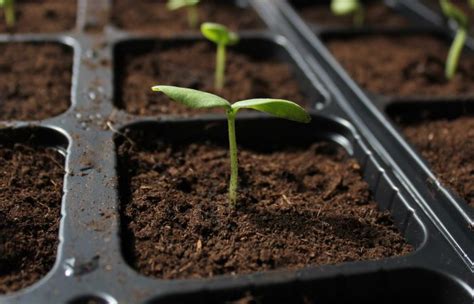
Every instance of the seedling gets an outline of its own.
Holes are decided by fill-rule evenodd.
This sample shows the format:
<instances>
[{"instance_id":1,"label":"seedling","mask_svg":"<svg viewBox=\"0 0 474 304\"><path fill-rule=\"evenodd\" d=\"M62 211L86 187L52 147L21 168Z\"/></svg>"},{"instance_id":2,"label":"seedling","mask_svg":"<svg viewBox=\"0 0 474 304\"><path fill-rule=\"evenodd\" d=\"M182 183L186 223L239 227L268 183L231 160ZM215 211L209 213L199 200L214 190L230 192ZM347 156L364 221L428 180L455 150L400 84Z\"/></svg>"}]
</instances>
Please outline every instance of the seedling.
<instances>
[{"instance_id":1,"label":"seedling","mask_svg":"<svg viewBox=\"0 0 474 304\"><path fill-rule=\"evenodd\" d=\"M235 118L238 111L243 108L252 109L270 114L277 117L299 122L304 123L310 122L311 118L307 112L300 106L288 100L276 99L254 99L242 100L232 104L226 100L216 95L196 90L171 86L165 86L160 85L152 87L152 91L162 92L171 99L192 108L221 108L226 111L228 123L228 130L230 155L231 172L228 193L229 203L231 207L235 207L237 202L238 178L238 166L237 149L235 129Z\"/></svg>"},{"instance_id":2,"label":"seedling","mask_svg":"<svg viewBox=\"0 0 474 304\"><path fill-rule=\"evenodd\" d=\"M190 28L196 28L198 24L199 20L199 14L197 6L199 4L200 0L168 0L167 4L167 8L170 10L175 10L185 8L187 9L187 12L188 24Z\"/></svg>"},{"instance_id":3,"label":"seedling","mask_svg":"<svg viewBox=\"0 0 474 304\"><path fill-rule=\"evenodd\" d=\"M471 9L474 9L474 0L468 0L469 5Z\"/></svg>"},{"instance_id":4,"label":"seedling","mask_svg":"<svg viewBox=\"0 0 474 304\"><path fill-rule=\"evenodd\" d=\"M362 26L364 22L365 15L363 6L359 0L332 0L331 5L331 9L334 14L340 16L348 15L353 14L354 25L358 26Z\"/></svg>"},{"instance_id":5,"label":"seedling","mask_svg":"<svg viewBox=\"0 0 474 304\"><path fill-rule=\"evenodd\" d=\"M14 26L15 22L15 21L14 0L0 0L0 7L3 8L5 17L6 25L10 28Z\"/></svg>"},{"instance_id":6,"label":"seedling","mask_svg":"<svg viewBox=\"0 0 474 304\"><path fill-rule=\"evenodd\" d=\"M468 30L468 19L466 15L458 8L454 5L448 0L440 0L440 5L444 15L454 22L455 22L457 26L457 30L456 35L453 41L448 54L445 67L445 75L448 80L451 80L454 76L456 72L458 65L459 59L461 55L464 45L466 41Z\"/></svg>"},{"instance_id":7,"label":"seedling","mask_svg":"<svg viewBox=\"0 0 474 304\"><path fill-rule=\"evenodd\" d=\"M239 39L238 35L235 33L230 31L224 26L220 24L206 22L201 25L201 31L204 36L211 41L217 44L217 50L215 72L215 86L216 90L222 90L225 82L226 49L227 45L234 45L238 43Z\"/></svg>"}]
</instances>

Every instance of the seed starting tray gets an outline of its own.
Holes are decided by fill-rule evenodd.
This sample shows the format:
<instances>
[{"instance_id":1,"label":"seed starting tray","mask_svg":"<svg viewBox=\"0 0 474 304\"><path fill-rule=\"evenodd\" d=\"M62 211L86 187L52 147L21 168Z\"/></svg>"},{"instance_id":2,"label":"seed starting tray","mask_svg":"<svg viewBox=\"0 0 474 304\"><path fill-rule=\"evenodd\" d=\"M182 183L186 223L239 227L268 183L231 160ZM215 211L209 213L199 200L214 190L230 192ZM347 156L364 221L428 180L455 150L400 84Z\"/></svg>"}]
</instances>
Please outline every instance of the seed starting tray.
<instances>
[{"instance_id":1,"label":"seed starting tray","mask_svg":"<svg viewBox=\"0 0 474 304\"><path fill-rule=\"evenodd\" d=\"M134 116L115 106L116 80L116 54L121 48L154 42L170 42L178 40L201 40L200 35L182 35L164 38L142 33L121 31L106 21L112 2L105 0L78 0L77 28L70 32L47 34L0 34L0 43L19 42L55 42L71 47L74 53L71 105L68 111L58 116L40 121L3 121L0 133L3 140L19 141L25 133L35 134L38 142L63 150L66 156L60 239L55 265L45 277L23 290L0 296L0 303L227 303L252 295L258 303L276 303L313 301L317 303L400 303L416 300L438 303L473 303L474 235L470 228L474 223L474 212L458 197L442 186L421 158L401 136L384 111L392 101L369 96L358 87L329 53L320 38L325 33L305 23L286 0L250 0L248 4L256 10L267 26L266 30L241 32L242 43L265 43L264 50L291 64L299 82L312 103L312 122L306 127L255 113L241 113L237 122L239 137L257 140L264 134L274 133L269 140L290 139L294 131L307 140L328 139L342 145L359 163L380 209L390 211L396 225L415 250L410 255L374 261L355 262L329 266L310 267L295 271L280 270L235 276L218 276L210 279L162 280L140 275L127 264L122 256L119 209L120 203L116 147L126 129L161 132L162 136L173 136L186 132L204 132L212 137L225 137L225 115L206 114L189 117L166 115L155 117ZM435 31L449 38L453 31L442 31L440 22L414 1L405 0L397 2L388 2L403 14L420 17L420 22L412 26L418 30Z\"/></svg>"}]
</instances>

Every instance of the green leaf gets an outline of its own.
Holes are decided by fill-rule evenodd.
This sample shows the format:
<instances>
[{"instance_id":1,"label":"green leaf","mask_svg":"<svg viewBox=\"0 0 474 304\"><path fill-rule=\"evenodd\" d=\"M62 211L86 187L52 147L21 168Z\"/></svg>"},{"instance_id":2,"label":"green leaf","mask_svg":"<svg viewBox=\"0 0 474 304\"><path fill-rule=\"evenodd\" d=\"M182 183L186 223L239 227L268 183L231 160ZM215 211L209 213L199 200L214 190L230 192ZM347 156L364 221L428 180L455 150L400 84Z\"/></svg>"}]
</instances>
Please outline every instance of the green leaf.
<instances>
[{"instance_id":1,"label":"green leaf","mask_svg":"<svg viewBox=\"0 0 474 304\"><path fill-rule=\"evenodd\" d=\"M239 42L239 38L235 32L229 31L229 29L223 25L215 23L207 22L201 25L201 31L204 36L211 41L217 44L229 45L233 45Z\"/></svg>"},{"instance_id":2,"label":"green leaf","mask_svg":"<svg viewBox=\"0 0 474 304\"><path fill-rule=\"evenodd\" d=\"M196 5L201 1L199 0L168 0L167 4L167 8L170 10L175 10L188 6L192 6Z\"/></svg>"},{"instance_id":3,"label":"green leaf","mask_svg":"<svg viewBox=\"0 0 474 304\"><path fill-rule=\"evenodd\" d=\"M462 11L448 0L440 0L440 5L444 15L453 20L461 27L466 29L468 26L468 17Z\"/></svg>"},{"instance_id":4,"label":"green leaf","mask_svg":"<svg viewBox=\"0 0 474 304\"><path fill-rule=\"evenodd\" d=\"M300 106L293 102L287 100L279 99L251 99L247 100L244 100L237 102L232 105L232 108L236 111L243 108L248 108L256 110L270 114L277 117L299 122L306 123L310 122L311 118L309 114Z\"/></svg>"},{"instance_id":5,"label":"green leaf","mask_svg":"<svg viewBox=\"0 0 474 304\"><path fill-rule=\"evenodd\" d=\"M334 14L339 15L345 15L353 13L359 10L360 8L360 4L358 0L332 0L331 5L331 9Z\"/></svg>"},{"instance_id":6,"label":"green leaf","mask_svg":"<svg viewBox=\"0 0 474 304\"><path fill-rule=\"evenodd\" d=\"M219 107L227 109L231 109L230 103L226 100L218 96L213 94L191 89L177 87L173 86L168 86L158 85L152 87L152 91L161 92L163 93L173 100L181 103L192 108L210 108Z\"/></svg>"}]
</instances>

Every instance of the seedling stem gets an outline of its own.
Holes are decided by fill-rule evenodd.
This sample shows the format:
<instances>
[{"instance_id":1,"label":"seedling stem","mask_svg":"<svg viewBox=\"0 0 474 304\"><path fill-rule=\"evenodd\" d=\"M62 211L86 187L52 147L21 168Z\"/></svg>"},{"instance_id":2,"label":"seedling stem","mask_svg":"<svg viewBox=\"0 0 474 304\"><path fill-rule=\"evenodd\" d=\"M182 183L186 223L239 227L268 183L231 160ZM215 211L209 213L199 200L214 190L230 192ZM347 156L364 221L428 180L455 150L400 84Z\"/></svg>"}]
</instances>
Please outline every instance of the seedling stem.
<instances>
[{"instance_id":1,"label":"seedling stem","mask_svg":"<svg viewBox=\"0 0 474 304\"><path fill-rule=\"evenodd\" d=\"M206 22L201 25L201 31L204 36L208 39L213 42L217 45L216 63L215 72L215 89L219 91L223 89L225 82L226 53L226 46L238 43L239 39L237 34L228 30L227 27L220 24Z\"/></svg>"},{"instance_id":2,"label":"seedling stem","mask_svg":"<svg viewBox=\"0 0 474 304\"><path fill-rule=\"evenodd\" d=\"M198 9L196 5L190 5L192 6L188 6L187 11L188 19L188 23L189 27L194 29L197 27L199 20L199 14Z\"/></svg>"},{"instance_id":3,"label":"seedling stem","mask_svg":"<svg viewBox=\"0 0 474 304\"><path fill-rule=\"evenodd\" d=\"M183 8L187 8L187 14L188 24L190 28L196 28L198 24L199 20L199 14L197 6L199 4L200 0L168 0L167 7L170 10L175 10Z\"/></svg>"},{"instance_id":4,"label":"seedling stem","mask_svg":"<svg viewBox=\"0 0 474 304\"><path fill-rule=\"evenodd\" d=\"M445 71L445 75L448 80L452 79L456 73L457 68L458 64L465 42L467 38L467 33L466 29L459 28L454 39L449 51L446 64Z\"/></svg>"},{"instance_id":5,"label":"seedling stem","mask_svg":"<svg viewBox=\"0 0 474 304\"><path fill-rule=\"evenodd\" d=\"M457 28L457 32L455 37L452 43L446 60L445 71L445 76L448 80L452 80L456 73L463 48L467 38L468 28L468 19L466 15L458 8L454 5L448 0L440 0L440 6L445 16L452 20L456 23Z\"/></svg>"},{"instance_id":6,"label":"seedling stem","mask_svg":"<svg viewBox=\"0 0 474 304\"><path fill-rule=\"evenodd\" d=\"M14 26L16 21L15 19L14 0L0 0L0 7L2 7L4 9L5 21L8 28L10 28Z\"/></svg>"},{"instance_id":7,"label":"seedling stem","mask_svg":"<svg viewBox=\"0 0 474 304\"><path fill-rule=\"evenodd\" d=\"M224 86L225 77L226 55L226 46L223 44L218 44L217 49L216 63L215 76L215 88L218 90L222 90Z\"/></svg>"},{"instance_id":8,"label":"seedling stem","mask_svg":"<svg viewBox=\"0 0 474 304\"><path fill-rule=\"evenodd\" d=\"M236 111L230 108L227 112L228 125L229 145L231 170L231 174L229 184L229 202L231 206L235 206L237 201L238 176L238 159L237 155L238 151L236 140L235 123Z\"/></svg>"},{"instance_id":9,"label":"seedling stem","mask_svg":"<svg viewBox=\"0 0 474 304\"><path fill-rule=\"evenodd\" d=\"M360 27L364 25L365 15L364 9L363 9L362 5L359 5L358 9L354 12L354 24L356 27Z\"/></svg>"}]
</instances>

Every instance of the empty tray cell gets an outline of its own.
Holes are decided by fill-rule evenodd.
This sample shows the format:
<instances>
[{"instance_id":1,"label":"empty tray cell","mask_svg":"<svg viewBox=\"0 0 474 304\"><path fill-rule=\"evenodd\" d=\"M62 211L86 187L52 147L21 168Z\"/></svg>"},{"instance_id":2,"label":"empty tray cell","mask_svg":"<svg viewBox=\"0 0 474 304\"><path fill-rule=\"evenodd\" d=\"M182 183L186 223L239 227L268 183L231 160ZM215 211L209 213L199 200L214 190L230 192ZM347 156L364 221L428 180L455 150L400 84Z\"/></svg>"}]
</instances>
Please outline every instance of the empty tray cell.
<instances>
[{"instance_id":1,"label":"empty tray cell","mask_svg":"<svg viewBox=\"0 0 474 304\"><path fill-rule=\"evenodd\" d=\"M452 80L448 81L445 76L445 64L450 42L429 34L379 34L357 35L331 34L323 36L327 46L334 56L347 71L349 75L365 89L374 94L399 97L467 97L474 98L474 56L470 53L464 53L459 62L458 72Z\"/></svg>"},{"instance_id":2,"label":"empty tray cell","mask_svg":"<svg viewBox=\"0 0 474 304\"><path fill-rule=\"evenodd\" d=\"M70 104L72 75L72 52L70 48L57 43L1 43L0 48L0 120L40 120L55 116L67 110Z\"/></svg>"},{"instance_id":3,"label":"empty tray cell","mask_svg":"<svg viewBox=\"0 0 474 304\"><path fill-rule=\"evenodd\" d=\"M264 24L252 7L250 7L247 1L213 0L204 0L197 6L198 16L198 21L195 28L191 27L188 20L188 15L189 11L185 8L172 11L167 9L166 0L115 0L112 13L112 21L116 26L127 30L151 32L163 35L171 35L186 32L198 31L200 22L216 22L225 25L234 30L242 30L259 29L264 28Z\"/></svg>"},{"instance_id":4,"label":"empty tray cell","mask_svg":"<svg viewBox=\"0 0 474 304\"><path fill-rule=\"evenodd\" d=\"M15 24L11 27L6 26L4 9L0 9L0 32L15 32L19 33L60 32L71 30L75 27L77 0L16 0L14 9L15 11Z\"/></svg>"},{"instance_id":5,"label":"empty tray cell","mask_svg":"<svg viewBox=\"0 0 474 304\"><path fill-rule=\"evenodd\" d=\"M172 123L164 127L150 125L146 128L133 128L125 135L129 138L118 145L122 209L122 247L127 261L135 269L144 275L167 279L190 278L203 278L226 274L232 275L277 269L295 270L310 266L367 260L375 260L408 254L412 250L392 222L389 212L378 211L368 186L361 176L361 169L342 147L331 141L343 135L332 133L341 126L329 120L317 118L309 126L274 119L239 121L237 125L237 136L240 141L240 186L237 208L230 208L227 197L229 166L225 121L196 124Z\"/></svg>"},{"instance_id":6,"label":"empty tray cell","mask_svg":"<svg viewBox=\"0 0 474 304\"><path fill-rule=\"evenodd\" d=\"M335 15L331 10L331 1L329 0L324 1L298 0L289 1L300 14L304 20L312 24L328 27L354 27L354 15L351 14L342 16ZM383 1L361 1L365 11L364 21L364 25L368 26L397 27L407 26L409 24L409 20L402 15L399 14L391 8L385 5Z\"/></svg>"},{"instance_id":7,"label":"empty tray cell","mask_svg":"<svg viewBox=\"0 0 474 304\"><path fill-rule=\"evenodd\" d=\"M55 261L59 237L58 232L59 228L64 169L64 148L66 143L64 138L51 130L41 129L20 129L12 131L0 131L0 161L2 173L0 179L0 293L7 293L15 291L30 285L42 278L52 267Z\"/></svg>"},{"instance_id":8,"label":"empty tray cell","mask_svg":"<svg viewBox=\"0 0 474 304\"><path fill-rule=\"evenodd\" d=\"M116 47L115 58L116 72L116 105L120 108L125 108L127 112L137 115L152 115L177 114L184 115L209 113L210 110L193 110L175 102L170 101L166 96L151 91L151 86L159 84L166 85L172 85L206 91L220 95L232 102L244 99L265 97L289 99L307 108L314 108L317 103L324 103L323 97L308 78L300 64L296 62L292 53L283 46L268 39L258 38L243 38L238 46L229 49L226 70L226 82L223 90L218 92L214 88L214 74L216 50L215 45L200 39L164 40L156 41L131 41L120 44ZM223 112L219 109L210 111Z\"/></svg>"},{"instance_id":9,"label":"empty tray cell","mask_svg":"<svg viewBox=\"0 0 474 304\"><path fill-rule=\"evenodd\" d=\"M389 106L387 110L389 114L400 126L403 133L407 139L421 154L428 162L439 179L468 203L472 207L474 207L474 106L467 103L446 103L418 103L412 104L400 103Z\"/></svg>"}]
</instances>

